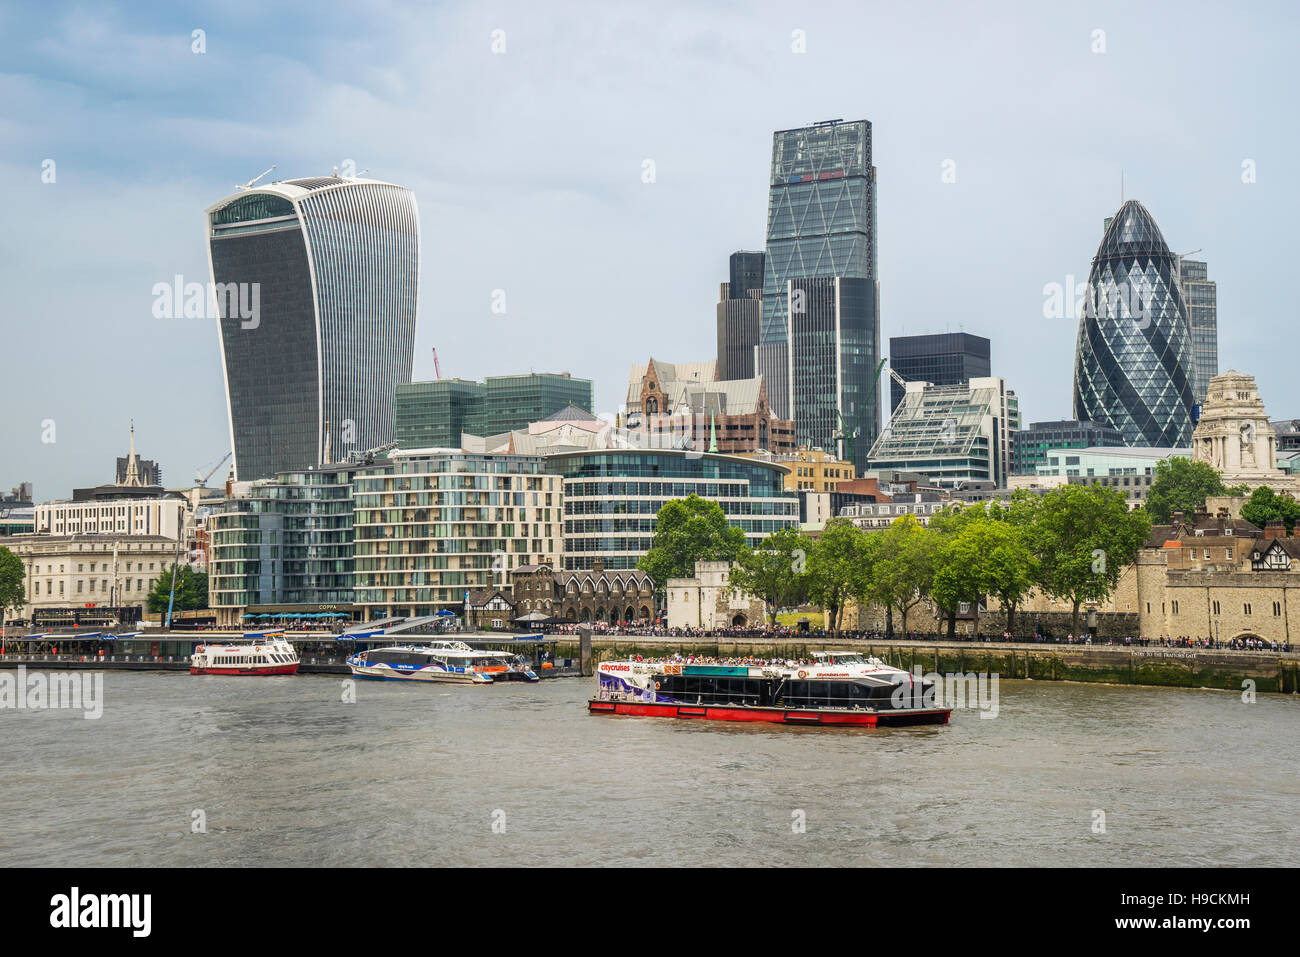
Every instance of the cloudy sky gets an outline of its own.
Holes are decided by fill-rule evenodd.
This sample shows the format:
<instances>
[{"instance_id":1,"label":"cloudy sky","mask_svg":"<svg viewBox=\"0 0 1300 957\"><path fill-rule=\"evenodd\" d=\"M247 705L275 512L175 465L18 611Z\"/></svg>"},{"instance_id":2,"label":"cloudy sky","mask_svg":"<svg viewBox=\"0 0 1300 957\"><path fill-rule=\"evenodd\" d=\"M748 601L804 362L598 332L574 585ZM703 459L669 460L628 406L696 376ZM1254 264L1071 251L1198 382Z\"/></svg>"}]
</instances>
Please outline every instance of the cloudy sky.
<instances>
[{"instance_id":1,"label":"cloudy sky","mask_svg":"<svg viewBox=\"0 0 1300 957\"><path fill-rule=\"evenodd\" d=\"M878 180L882 336L965 329L993 339L993 369L1019 393L1026 421L1070 417L1075 321L1044 318L1044 285L1085 280L1103 225L1125 194L1149 207L1175 252L1200 249L1218 286L1221 365L1255 373L1272 418L1300 416L1300 383L1292 346L1297 300L1284 292L1298 257L1297 15L1292 4L1076 3L380 3L43 3L0 6L0 274L4 288L0 489L32 480L38 501L69 495L72 487L109 481L134 417L140 454L161 461L167 485L181 485L228 450L217 330L211 321L154 318L152 287L175 277L207 282L202 209L275 163L274 179L327 174L344 163L415 190L422 222L423 265L414 377L433 378L432 345L446 374L469 378L526 371L567 371L596 380L598 410L616 410L632 362L705 360L715 353L714 305L731 250L763 247L772 131L830 118L872 120ZM494 289L506 291L506 314L491 312ZM655 182L643 183L644 160L654 161Z\"/></svg>"}]
</instances>

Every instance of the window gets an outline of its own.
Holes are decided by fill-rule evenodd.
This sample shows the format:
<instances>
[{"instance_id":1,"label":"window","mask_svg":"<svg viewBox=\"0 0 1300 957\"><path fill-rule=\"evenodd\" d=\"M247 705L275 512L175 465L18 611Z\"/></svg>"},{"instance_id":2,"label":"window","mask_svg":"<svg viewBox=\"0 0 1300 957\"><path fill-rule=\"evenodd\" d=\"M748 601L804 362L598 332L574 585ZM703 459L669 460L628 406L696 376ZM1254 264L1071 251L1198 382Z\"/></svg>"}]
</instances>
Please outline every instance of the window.
<instances>
[{"instance_id":1,"label":"window","mask_svg":"<svg viewBox=\"0 0 1300 957\"><path fill-rule=\"evenodd\" d=\"M1216 600L1212 602L1212 612L1215 616L1220 614L1220 602Z\"/></svg>"},{"instance_id":2,"label":"window","mask_svg":"<svg viewBox=\"0 0 1300 957\"><path fill-rule=\"evenodd\" d=\"M1274 600L1273 605L1273 613L1274 617L1281 617L1281 603Z\"/></svg>"},{"instance_id":3,"label":"window","mask_svg":"<svg viewBox=\"0 0 1300 957\"><path fill-rule=\"evenodd\" d=\"M1245 603L1243 607L1243 611L1244 615L1249 616L1252 614L1251 609L1251 603Z\"/></svg>"}]
</instances>

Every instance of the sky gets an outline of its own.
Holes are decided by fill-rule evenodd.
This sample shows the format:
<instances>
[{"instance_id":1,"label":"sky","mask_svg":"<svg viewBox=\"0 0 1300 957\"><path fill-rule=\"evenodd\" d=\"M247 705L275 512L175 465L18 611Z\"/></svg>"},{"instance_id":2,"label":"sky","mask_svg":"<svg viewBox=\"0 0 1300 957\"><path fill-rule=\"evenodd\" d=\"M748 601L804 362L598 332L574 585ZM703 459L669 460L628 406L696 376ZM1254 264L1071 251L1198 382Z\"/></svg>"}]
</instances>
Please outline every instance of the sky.
<instances>
[{"instance_id":1,"label":"sky","mask_svg":"<svg viewBox=\"0 0 1300 957\"><path fill-rule=\"evenodd\" d=\"M1125 196L1148 207L1175 253L1201 249L1218 292L1220 366L1255 374L1270 418L1300 417L1300 380L1291 348L1297 298L1285 295L1297 257L1300 135L1295 118L1300 17L1294 4L1114 3L421 3L375 2L66 3L45 1L0 5L0 283L0 491L31 480L38 502L110 480L134 419L138 454L159 461L168 487L184 486L228 452L228 423L215 321L154 317L154 284L209 281L202 210L275 163L272 179L328 175L335 165L413 189L420 212L422 255L414 379L433 379L433 346L445 377L564 371L595 380L597 412L617 411L632 363L710 360L716 353L715 304L732 250L763 248L772 132L831 118L871 120L877 180L882 351L894 335L966 330L992 339L992 371L1019 394L1024 422L1070 417L1076 319L1045 316L1045 286L1085 282L1103 227Z\"/></svg>"}]
</instances>

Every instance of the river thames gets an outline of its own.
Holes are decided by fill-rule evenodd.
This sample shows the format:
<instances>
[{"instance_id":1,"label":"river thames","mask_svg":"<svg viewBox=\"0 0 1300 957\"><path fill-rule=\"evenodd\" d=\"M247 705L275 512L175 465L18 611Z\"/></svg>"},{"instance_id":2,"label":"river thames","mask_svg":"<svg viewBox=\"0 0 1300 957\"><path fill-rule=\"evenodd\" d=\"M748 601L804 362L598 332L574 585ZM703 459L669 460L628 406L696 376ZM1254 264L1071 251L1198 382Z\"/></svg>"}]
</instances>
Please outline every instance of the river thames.
<instances>
[{"instance_id":1,"label":"river thames","mask_svg":"<svg viewBox=\"0 0 1300 957\"><path fill-rule=\"evenodd\" d=\"M0 855L6 865L67 866L783 865L1190 866L1292 865L1300 851L1300 751L1295 742L1300 703L1294 696L1261 696L1251 705L1226 692L1003 680L996 718L958 710L949 726L902 729L827 729L587 715L588 679L482 687L356 681L354 703L343 702L344 678L331 676L237 679L168 673L105 673L103 717L89 721L76 711L0 711L4 758Z\"/></svg>"}]
</instances>

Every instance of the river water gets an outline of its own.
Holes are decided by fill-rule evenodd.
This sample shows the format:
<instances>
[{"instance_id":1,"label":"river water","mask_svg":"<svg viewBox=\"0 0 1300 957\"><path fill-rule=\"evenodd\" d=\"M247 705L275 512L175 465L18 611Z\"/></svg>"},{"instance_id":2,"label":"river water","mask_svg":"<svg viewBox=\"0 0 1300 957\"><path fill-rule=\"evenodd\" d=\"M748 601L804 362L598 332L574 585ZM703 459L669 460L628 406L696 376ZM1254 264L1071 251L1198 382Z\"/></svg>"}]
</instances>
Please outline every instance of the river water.
<instances>
[{"instance_id":1,"label":"river water","mask_svg":"<svg viewBox=\"0 0 1300 957\"><path fill-rule=\"evenodd\" d=\"M73 711L0 711L0 860L9 865L113 866L416 865L1139 865L1292 865L1300 852L1300 749L1296 745L1300 699L1262 695L1251 705L1226 692L1002 681L996 718L959 710L948 727L837 730L588 715L584 705L593 684L585 678L479 687L356 681L354 703L344 702L342 677L223 678L171 673L105 673L103 717L92 721Z\"/></svg>"}]
</instances>

